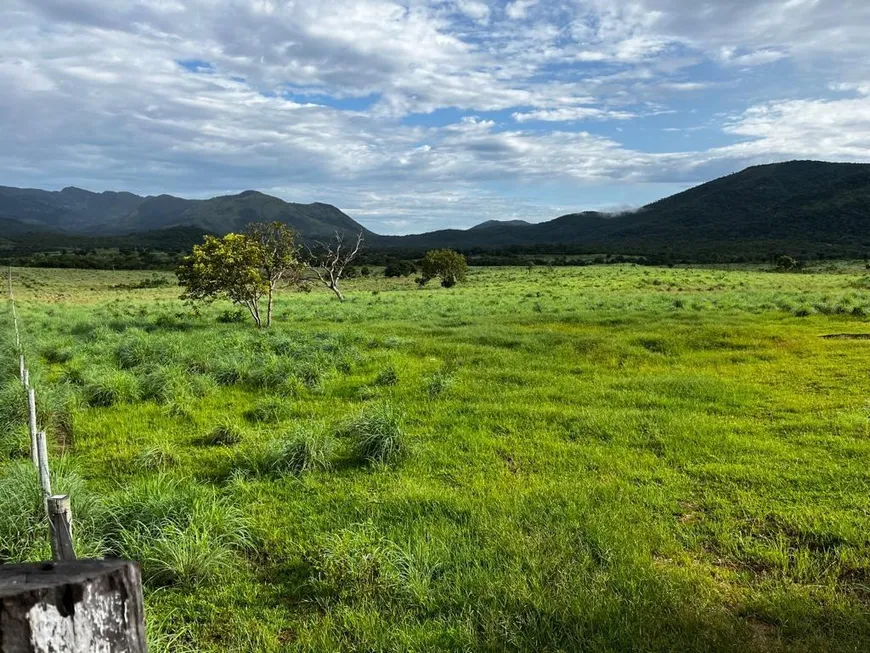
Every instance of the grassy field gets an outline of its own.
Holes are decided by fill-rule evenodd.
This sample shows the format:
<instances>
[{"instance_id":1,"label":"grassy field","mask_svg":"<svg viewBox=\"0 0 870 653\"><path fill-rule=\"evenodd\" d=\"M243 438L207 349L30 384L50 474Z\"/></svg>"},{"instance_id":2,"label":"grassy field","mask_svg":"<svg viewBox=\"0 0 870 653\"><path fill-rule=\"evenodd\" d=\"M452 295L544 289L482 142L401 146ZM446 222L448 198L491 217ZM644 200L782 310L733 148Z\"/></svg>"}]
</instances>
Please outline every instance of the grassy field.
<instances>
[{"instance_id":1,"label":"grassy field","mask_svg":"<svg viewBox=\"0 0 870 653\"><path fill-rule=\"evenodd\" d=\"M142 561L149 635L156 651L868 651L870 643L870 340L826 335L870 334L870 278L862 265L794 275L756 271L602 266L556 269L475 269L462 287L417 289L410 279L362 278L349 283L345 304L325 292L282 294L272 330L259 332L218 303L195 315L177 300L178 287L133 288L154 273L15 269L13 276L25 347L51 441L56 490L72 492L79 554L124 556ZM28 441L8 310L3 310L0 329L0 560L41 559L49 556L37 481L26 457Z\"/></svg>"}]
</instances>

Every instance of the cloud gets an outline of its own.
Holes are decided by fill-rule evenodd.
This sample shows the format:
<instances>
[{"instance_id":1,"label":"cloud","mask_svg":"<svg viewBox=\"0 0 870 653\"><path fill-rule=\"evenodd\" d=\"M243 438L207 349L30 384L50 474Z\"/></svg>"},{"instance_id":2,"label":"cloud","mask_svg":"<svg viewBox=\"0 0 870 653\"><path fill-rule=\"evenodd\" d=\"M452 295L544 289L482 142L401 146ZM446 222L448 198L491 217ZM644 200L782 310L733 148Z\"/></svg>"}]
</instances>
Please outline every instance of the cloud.
<instances>
[{"instance_id":1,"label":"cloud","mask_svg":"<svg viewBox=\"0 0 870 653\"><path fill-rule=\"evenodd\" d=\"M591 107L565 107L557 109L540 110L521 113L513 113L512 116L517 122L538 121L569 122L587 120L628 120L634 118L636 114L625 111L612 111Z\"/></svg>"},{"instance_id":2,"label":"cloud","mask_svg":"<svg viewBox=\"0 0 870 653\"><path fill-rule=\"evenodd\" d=\"M489 19L490 13L490 8L486 3L479 0L457 0L456 4L457 8L461 13L478 22L485 22Z\"/></svg>"},{"instance_id":3,"label":"cloud","mask_svg":"<svg viewBox=\"0 0 870 653\"><path fill-rule=\"evenodd\" d=\"M870 3L854 0L827 3L805 0L569 0L500 2L477 0L309 0L301 3L272 0L141 0L135 4L101 0L7 0L0 7L0 183L43 187L78 186L201 196L256 187L298 201L329 201L391 228L413 230L499 217L542 218L595 203L622 204L621 189L653 199L657 184L686 184L753 163L799 157L870 161L870 42ZM690 139L664 143L653 135L677 128L689 133L704 124L707 147L689 149ZM559 207L549 199L547 184L559 184L560 195L574 204ZM523 192L521 216L511 212L517 188Z\"/></svg>"},{"instance_id":4,"label":"cloud","mask_svg":"<svg viewBox=\"0 0 870 653\"><path fill-rule=\"evenodd\" d=\"M513 20L519 20L526 17L530 9L538 3L538 0L512 0L505 8L505 12L508 17Z\"/></svg>"}]
</instances>

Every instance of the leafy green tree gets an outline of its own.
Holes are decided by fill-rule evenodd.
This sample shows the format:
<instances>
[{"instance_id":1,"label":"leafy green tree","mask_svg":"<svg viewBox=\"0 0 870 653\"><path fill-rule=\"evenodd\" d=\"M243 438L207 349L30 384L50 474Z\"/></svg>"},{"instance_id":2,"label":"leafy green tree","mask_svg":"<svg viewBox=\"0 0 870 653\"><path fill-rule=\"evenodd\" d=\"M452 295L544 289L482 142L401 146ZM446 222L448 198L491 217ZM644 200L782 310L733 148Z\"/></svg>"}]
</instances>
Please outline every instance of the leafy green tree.
<instances>
[{"instance_id":1,"label":"leafy green tree","mask_svg":"<svg viewBox=\"0 0 870 653\"><path fill-rule=\"evenodd\" d=\"M184 258L176 272L179 282L185 289L181 299L208 302L222 297L247 309L258 327L271 326L274 292L280 282L299 282L303 266L299 259L294 232L280 222L250 224L246 234L230 233L223 237L207 236L202 244L194 246L192 253ZM266 317L262 318L260 305L264 296L267 301Z\"/></svg>"},{"instance_id":2,"label":"leafy green tree","mask_svg":"<svg viewBox=\"0 0 870 653\"><path fill-rule=\"evenodd\" d=\"M418 279L418 283L422 286L435 277L440 278L442 287L448 288L453 286L458 282L465 280L468 268L467 261L463 255L453 250L446 249L428 251L419 265L422 276Z\"/></svg>"}]
</instances>

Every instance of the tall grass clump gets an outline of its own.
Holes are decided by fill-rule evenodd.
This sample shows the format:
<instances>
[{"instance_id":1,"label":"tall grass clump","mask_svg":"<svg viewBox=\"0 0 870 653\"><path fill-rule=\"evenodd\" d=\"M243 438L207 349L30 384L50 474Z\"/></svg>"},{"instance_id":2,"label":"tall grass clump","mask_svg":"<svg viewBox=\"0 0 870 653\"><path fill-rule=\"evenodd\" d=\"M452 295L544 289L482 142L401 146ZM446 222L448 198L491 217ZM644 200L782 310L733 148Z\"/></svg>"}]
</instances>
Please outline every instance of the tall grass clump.
<instances>
[{"instance_id":1,"label":"tall grass clump","mask_svg":"<svg viewBox=\"0 0 870 653\"><path fill-rule=\"evenodd\" d=\"M116 355L119 367L123 369L131 369L143 365L154 362L156 351L154 346L148 335L137 331L135 333L127 334L125 338L116 348Z\"/></svg>"},{"instance_id":2,"label":"tall grass clump","mask_svg":"<svg viewBox=\"0 0 870 653\"><path fill-rule=\"evenodd\" d=\"M136 377L128 372L117 370L103 370L89 380L85 385L84 394L86 402L91 407L108 407L122 403L131 403L139 399L139 385Z\"/></svg>"},{"instance_id":3,"label":"tall grass clump","mask_svg":"<svg viewBox=\"0 0 870 653\"><path fill-rule=\"evenodd\" d=\"M153 470L164 470L174 465L176 461L175 455L171 449L157 446L150 446L140 451L134 458L134 463L138 469Z\"/></svg>"},{"instance_id":4,"label":"tall grass clump","mask_svg":"<svg viewBox=\"0 0 870 653\"><path fill-rule=\"evenodd\" d=\"M306 429L298 431L276 441L267 448L259 466L263 471L279 474L299 474L316 470L325 470L330 468L335 450L335 439L323 433Z\"/></svg>"},{"instance_id":5,"label":"tall grass clump","mask_svg":"<svg viewBox=\"0 0 870 653\"><path fill-rule=\"evenodd\" d=\"M289 414L289 406L286 400L274 398L268 398L260 400L253 408L246 411L244 415L247 420L257 423L277 423L286 418Z\"/></svg>"},{"instance_id":6,"label":"tall grass clump","mask_svg":"<svg viewBox=\"0 0 870 653\"><path fill-rule=\"evenodd\" d=\"M28 459L5 465L0 480L0 555L0 563L46 560L51 558L43 495L36 470ZM100 512L98 498L90 492L79 475L71 470L64 459L54 459L52 463L52 485L57 491L70 495L75 518L74 541L79 557L100 556L103 549L96 527Z\"/></svg>"},{"instance_id":7,"label":"tall grass clump","mask_svg":"<svg viewBox=\"0 0 870 653\"><path fill-rule=\"evenodd\" d=\"M351 440L354 455L360 460L369 464L393 464L401 461L408 453L407 437L403 429L401 416L388 404L379 404L364 409L357 417L346 424L340 433Z\"/></svg>"},{"instance_id":8,"label":"tall grass clump","mask_svg":"<svg viewBox=\"0 0 870 653\"><path fill-rule=\"evenodd\" d=\"M0 385L0 439L7 434L13 434L20 424L26 424L28 419L28 409L26 391L19 380L13 378Z\"/></svg>"},{"instance_id":9,"label":"tall grass clump","mask_svg":"<svg viewBox=\"0 0 870 653\"><path fill-rule=\"evenodd\" d=\"M393 386L399 383L398 375L395 369L391 364L382 370L381 370L375 379L373 384L380 386Z\"/></svg>"},{"instance_id":10,"label":"tall grass clump","mask_svg":"<svg viewBox=\"0 0 870 653\"><path fill-rule=\"evenodd\" d=\"M455 381L454 377L448 372L442 370L434 373L427 381L425 387L426 394L431 398L439 396L448 390L454 385Z\"/></svg>"},{"instance_id":11,"label":"tall grass clump","mask_svg":"<svg viewBox=\"0 0 870 653\"><path fill-rule=\"evenodd\" d=\"M113 554L142 561L145 582L157 587L180 586L188 589L216 580L229 568L239 563L235 552L252 547L246 519L239 509L210 490L186 480L171 478L163 474L133 481L107 500L107 518L105 523L106 543Z\"/></svg>"},{"instance_id":12,"label":"tall grass clump","mask_svg":"<svg viewBox=\"0 0 870 653\"><path fill-rule=\"evenodd\" d=\"M231 420L224 420L218 424L206 434L199 439L198 443L202 446L231 446L240 443L244 437L244 433L240 427Z\"/></svg>"},{"instance_id":13,"label":"tall grass clump","mask_svg":"<svg viewBox=\"0 0 870 653\"><path fill-rule=\"evenodd\" d=\"M145 400L152 400L158 403L167 403L176 399L186 397L192 394L192 377L181 368L167 365L159 365L150 369L141 381L141 397Z\"/></svg>"}]
</instances>

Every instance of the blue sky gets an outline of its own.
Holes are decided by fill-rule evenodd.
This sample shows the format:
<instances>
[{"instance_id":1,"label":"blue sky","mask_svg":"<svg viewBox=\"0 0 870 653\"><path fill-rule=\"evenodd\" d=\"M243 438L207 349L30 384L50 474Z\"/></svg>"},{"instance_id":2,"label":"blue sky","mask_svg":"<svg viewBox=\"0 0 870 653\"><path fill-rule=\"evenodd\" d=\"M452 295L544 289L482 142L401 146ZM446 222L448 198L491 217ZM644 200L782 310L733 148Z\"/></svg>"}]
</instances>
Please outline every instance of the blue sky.
<instances>
[{"instance_id":1,"label":"blue sky","mask_svg":"<svg viewBox=\"0 0 870 653\"><path fill-rule=\"evenodd\" d=\"M309 0L76 0L4 0L0 12L0 184L54 189L74 185L90 189L203 197L255 188L295 202L331 202L379 233L411 233L443 227L466 227L488 219L546 220L570 211L628 209L749 165L793 159L870 161L870 4L857 0Z\"/></svg>"}]
</instances>

